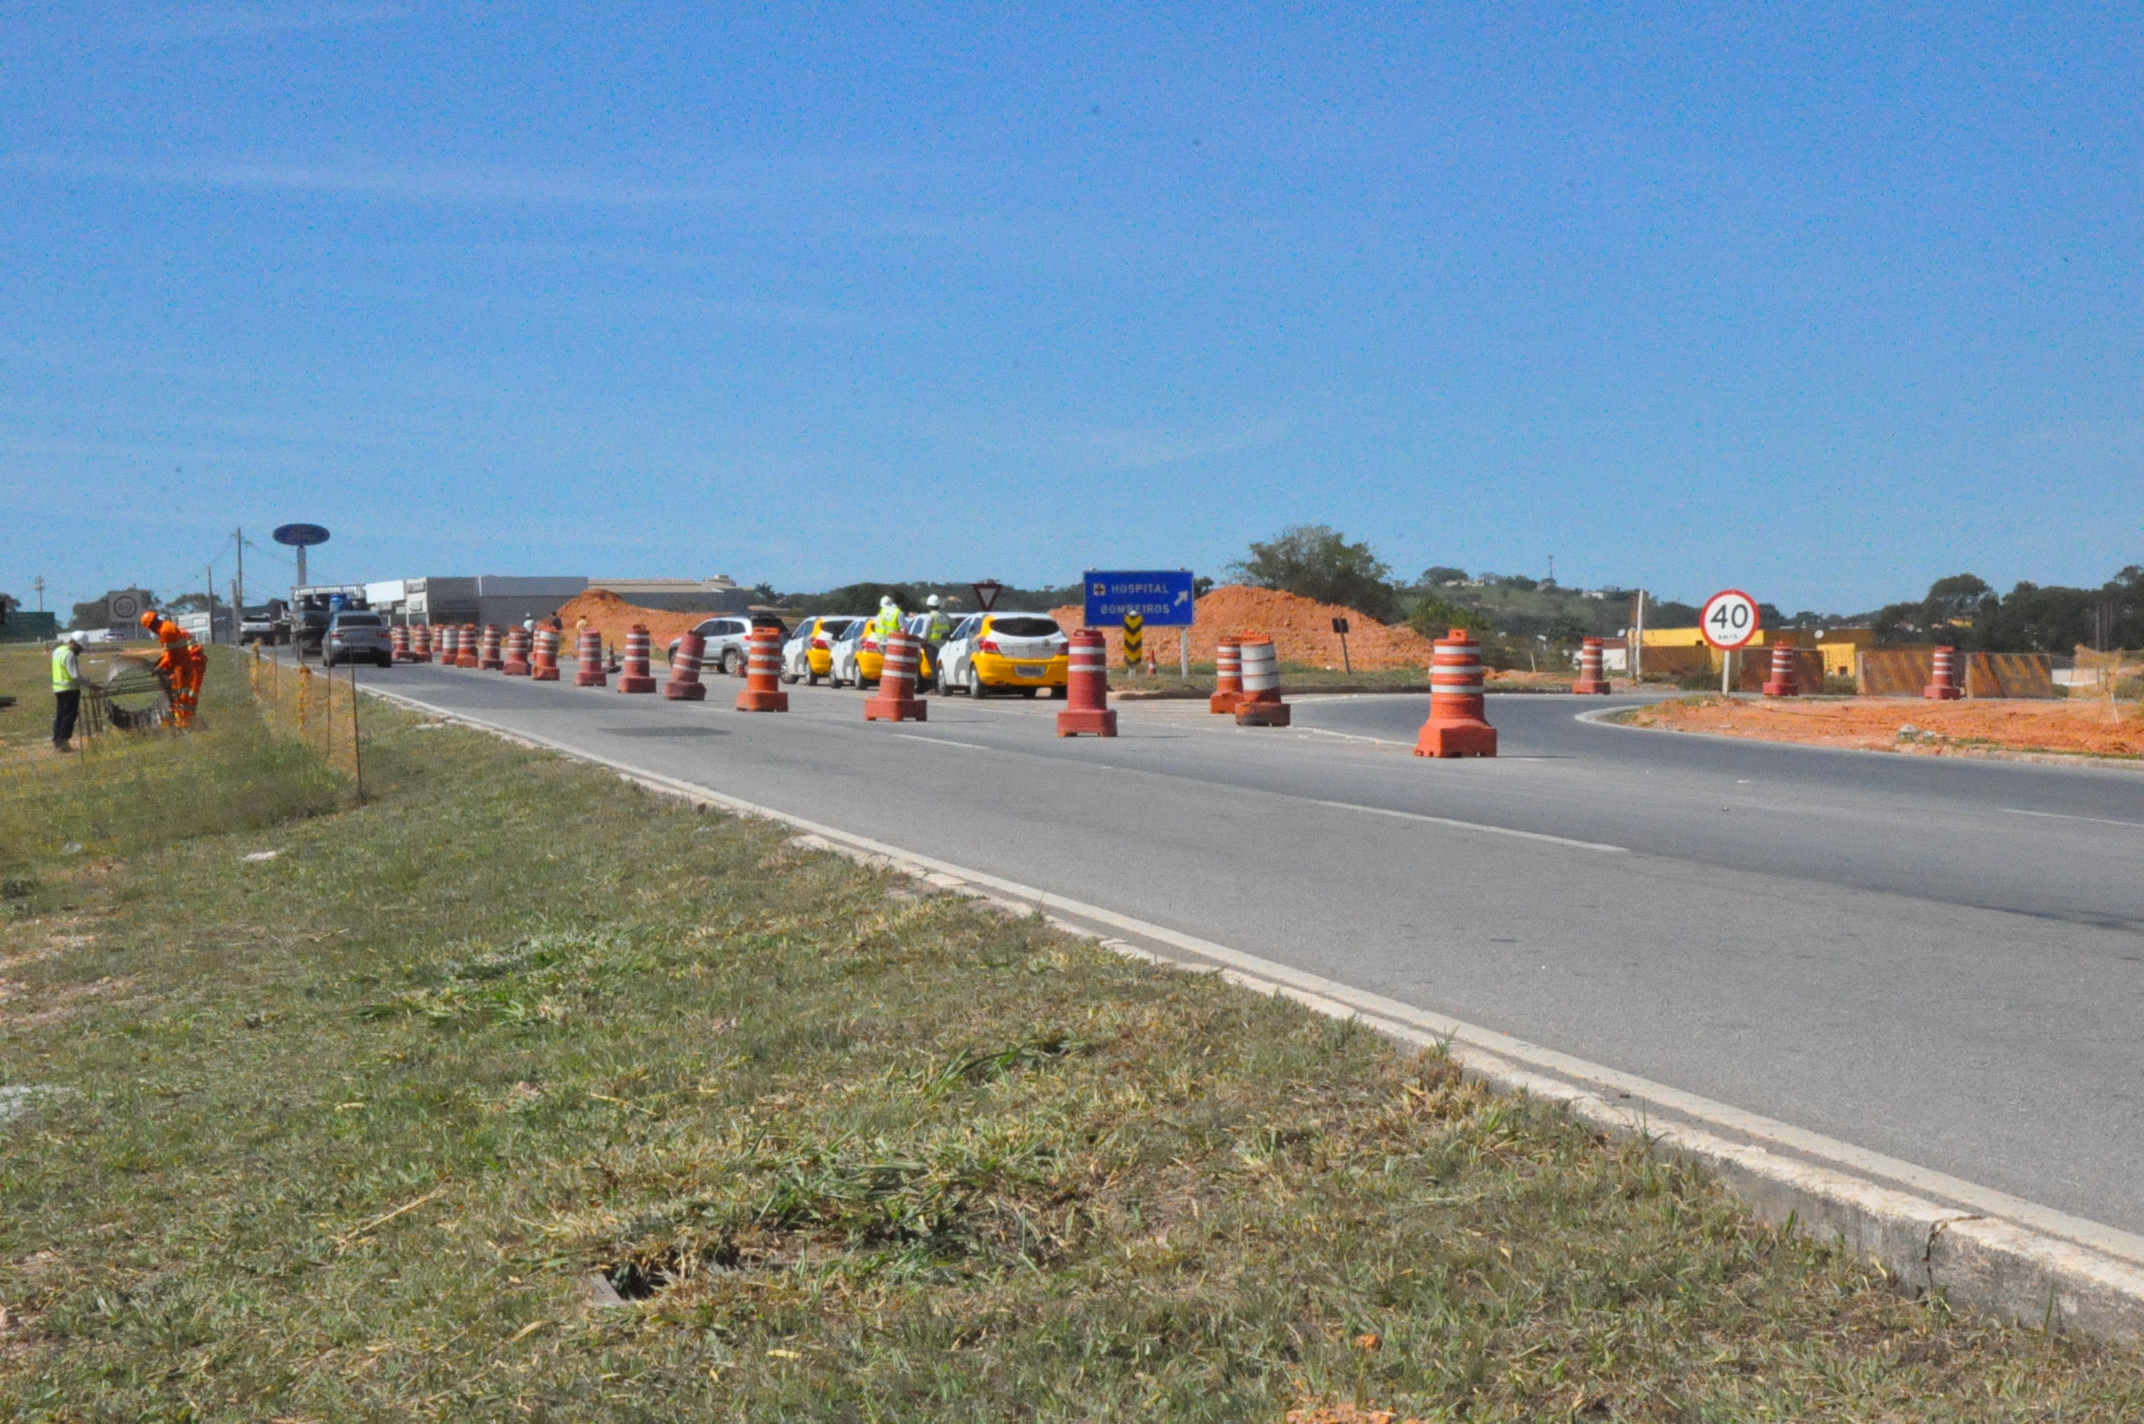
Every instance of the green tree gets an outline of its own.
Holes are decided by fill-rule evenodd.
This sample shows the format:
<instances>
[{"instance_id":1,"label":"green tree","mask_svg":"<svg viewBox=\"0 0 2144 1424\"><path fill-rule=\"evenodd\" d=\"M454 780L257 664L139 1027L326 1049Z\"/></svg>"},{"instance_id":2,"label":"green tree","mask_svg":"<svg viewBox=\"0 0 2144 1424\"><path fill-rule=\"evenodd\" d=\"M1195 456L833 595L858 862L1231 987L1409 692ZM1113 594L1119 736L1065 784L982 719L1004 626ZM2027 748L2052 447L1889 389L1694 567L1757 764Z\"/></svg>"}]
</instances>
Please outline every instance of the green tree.
<instances>
[{"instance_id":1,"label":"green tree","mask_svg":"<svg viewBox=\"0 0 2144 1424\"><path fill-rule=\"evenodd\" d=\"M1419 583L1426 588L1465 583L1469 576L1464 569L1451 566L1431 566L1421 573Z\"/></svg>"},{"instance_id":2,"label":"green tree","mask_svg":"<svg viewBox=\"0 0 2144 1424\"><path fill-rule=\"evenodd\" d=\"M1410 604L1407 616L1408 626L1426 638L1444 637L1452 628L1481 632L1493 631L1493 623L1480 610L1463 606L1440 596L1432 594L1419 597Z\"/></svg>"},{"instance_id":3,"label":"green tree","mask_svg":"<svg viewBox=\"0 0 2144 1424\"><path fill-rule=\"evenodd\" d=\"M1398 595L1391 582L1391 570L1366 543L1349 543L1338 531L1323 525L1292 525L1270 542L1251 544L1249 557L1230 567L1252 585L1289 592L1324 603L1345 606L1384 623L1394 621L1398 611Z\"/></svg>"}]
</instances>

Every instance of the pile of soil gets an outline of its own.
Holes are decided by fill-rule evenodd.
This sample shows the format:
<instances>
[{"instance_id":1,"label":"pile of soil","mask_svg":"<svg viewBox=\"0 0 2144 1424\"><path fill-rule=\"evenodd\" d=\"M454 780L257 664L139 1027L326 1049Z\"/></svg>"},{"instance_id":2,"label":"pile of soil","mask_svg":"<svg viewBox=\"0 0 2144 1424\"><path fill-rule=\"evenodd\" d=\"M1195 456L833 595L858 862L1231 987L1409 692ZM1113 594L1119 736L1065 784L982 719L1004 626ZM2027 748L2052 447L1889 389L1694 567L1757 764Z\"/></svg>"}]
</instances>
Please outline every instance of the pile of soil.
<instances>
[{"instance_id":1,"label":"pile of soil","mask_svg":"<svg viewBox=\"0 0 2144 1424\"><path fill-rule=\"evenodd\" d=\"M1194 626L1190 630L1192 661L1212 662L1219 636L1261 631L1273 639L1279 661L1335 670L1344 668L1340 637L1330 630L1334 617L1349 619L1348 658L1356 669L1370 671L1429 667L1433 643L1408 627L1384 625L1357 610L1323 603L1281 591L1231 585L1215 588L1197 601ZM1181 628L1149 628L1145 640L1158 665L1176 665ZM1084 626L1083 608L1070 605L1050 611L1068 631ZM1122 665L1122 628L1103 628L1112 666Z\"/></svg>"},{"instance_id":2,"label":"pile of soil","mask_svg":"<svg viewBox=\"0 0 2144 1424\"><path fill-rule=\"evenodd\" d=\"M658 660L672 639L682 636L710 616L703 612L676 612L646 608L629 602L609 590L592 589L574 598L559 609L557 615L564 630L561 658L574 656L578 623L584 619L602 635L607 650L623 651L628 630L635 624L645 625L650 630L652 651Z\"/></svg>"},{"instance_id":3,"label":"pile of soil","mask_svg":"<svg viewBox=\"0 0 2144 1424\"><path fill-rule=\"evenodd\" d=\"M1944 702L1891 699L1728 701L1714 698L1660 704L1640 711L1630 719L1637 725L1821 745L1963 756L1998 750L2144 758L2144 715L2133 705L2116 706L2101 697L2053 700L1979 699Z\"/></svg>"}]
</instances>

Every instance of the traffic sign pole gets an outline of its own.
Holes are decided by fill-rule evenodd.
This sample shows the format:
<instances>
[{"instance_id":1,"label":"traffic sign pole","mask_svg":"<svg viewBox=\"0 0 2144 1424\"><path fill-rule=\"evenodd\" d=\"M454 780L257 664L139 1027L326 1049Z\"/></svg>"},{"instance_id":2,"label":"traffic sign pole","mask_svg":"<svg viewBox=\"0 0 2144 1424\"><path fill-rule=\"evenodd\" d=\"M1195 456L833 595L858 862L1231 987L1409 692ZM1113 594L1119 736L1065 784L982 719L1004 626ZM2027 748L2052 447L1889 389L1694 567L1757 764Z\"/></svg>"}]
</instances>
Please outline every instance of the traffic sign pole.
<instances>
[{"instance_id":1,"label":"traffic sign pole","mask_svg":"<svg viewBox=\"0 0 2144 1424\"><path fill-rule=\"evenodd\" d=\"M1736 652L1750 642L1759 630L1760 618L1756 601L1743 591L1730 589L1717 593L1707 600L1701 613L1700 632L1708 643L1722 652L1722 696L1731 696L1732 683Z\"/></svg>"}]
</instances>

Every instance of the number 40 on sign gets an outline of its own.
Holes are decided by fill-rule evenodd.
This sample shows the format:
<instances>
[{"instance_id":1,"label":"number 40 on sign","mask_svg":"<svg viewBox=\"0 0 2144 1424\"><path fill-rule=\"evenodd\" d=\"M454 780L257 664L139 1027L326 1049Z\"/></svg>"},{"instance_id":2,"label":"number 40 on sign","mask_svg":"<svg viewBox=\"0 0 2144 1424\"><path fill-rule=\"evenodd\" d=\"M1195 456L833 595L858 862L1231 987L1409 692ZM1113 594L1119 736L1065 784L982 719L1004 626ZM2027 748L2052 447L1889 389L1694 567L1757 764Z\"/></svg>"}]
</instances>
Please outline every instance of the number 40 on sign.
<instances>
[{"instance_id":1,"label":"number 40 on sign","mask_svg":"<svg viewBox=\"0 0 2144 1424\"><path fill-rule=\"evenodd\" d=\"M1725 695L1731 688L1732 653L1750 642L1759 630L1760 623L1757 604L1749 595L1738 590L1726 590L1713 595L1704 605L1699 626L1707 642L1723 651L1722 690Z\"/></svg>"}]
</instances>

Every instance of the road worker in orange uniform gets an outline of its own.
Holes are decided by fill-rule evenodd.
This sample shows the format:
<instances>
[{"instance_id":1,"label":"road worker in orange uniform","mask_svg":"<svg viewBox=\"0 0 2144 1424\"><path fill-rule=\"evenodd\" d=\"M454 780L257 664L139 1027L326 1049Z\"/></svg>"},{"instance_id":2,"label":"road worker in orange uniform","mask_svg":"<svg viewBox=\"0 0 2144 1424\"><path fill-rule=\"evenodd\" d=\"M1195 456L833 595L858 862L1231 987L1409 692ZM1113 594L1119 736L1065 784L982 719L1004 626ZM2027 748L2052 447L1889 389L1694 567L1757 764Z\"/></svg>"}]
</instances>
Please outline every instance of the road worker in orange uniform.
<instances>
[{"instance_id":1,"label":"road worker in orange uniform","mask_svg":"<svg viewBox=\"0 0 2144 1424\"><path fill-rule=\"evenodd\" d=\"M141 625L159 639L163 648L156 667L170 691L173 724L182 729L189 727L196 711L206 666L206 654L190 636L174 622L151 609L141 615Z\"/></svg>"}]
</instances>

